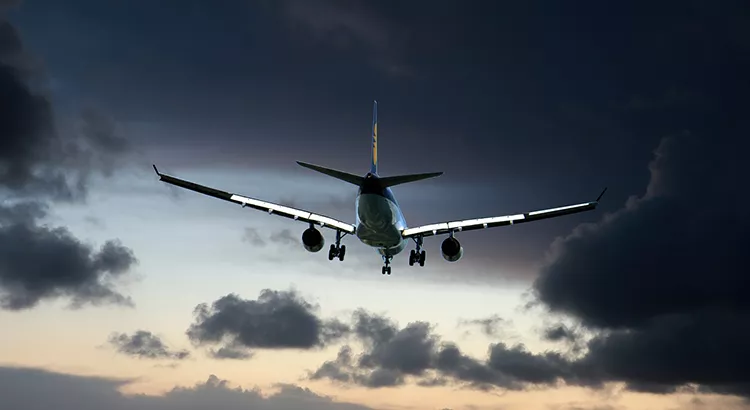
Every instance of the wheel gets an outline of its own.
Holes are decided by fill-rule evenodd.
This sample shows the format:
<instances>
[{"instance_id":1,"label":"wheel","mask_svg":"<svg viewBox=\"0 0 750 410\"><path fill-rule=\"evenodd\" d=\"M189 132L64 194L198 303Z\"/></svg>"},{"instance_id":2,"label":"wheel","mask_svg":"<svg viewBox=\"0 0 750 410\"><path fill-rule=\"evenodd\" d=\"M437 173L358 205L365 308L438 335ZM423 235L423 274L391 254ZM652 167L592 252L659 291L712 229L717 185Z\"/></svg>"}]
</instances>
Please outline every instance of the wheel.
<instances>
[{"instance_id":1,"label":"wheel","mask_svg":"<svg viewBox=\"0 0 750 410\"><path fill-rule=\"evenodd\" d=\"M419 265L423 267L425 262L426 256L426 252L423 250L419 256Z\"/></svg>"},{"instance_id":2,"label":"wheel","mask_svg":"<svg viewBox=\"0 0 750 410\"><path fill-rule=\"evenodd\" d=\"M409 265L412 266L413 266L414 263L416 258L416 254L415 250L411 250L409 257Z\"/></svg>"},{"instance_id":3,"label":"wheel","mask_svg":"<svg viewBox=\"0 0 750 410\"><path fill-rule=\"evenodd\" d=\"M386 273L387 275L391 275L391 267L389 266L387 267L386 268Z\"/></svg>"},{"instance_id":4,"label":"wheel","mask_svg":"<svg viewBox=\"0 0 750 410\"><path fill-rule=\"evenodd\" d=\"M388 267L384 266L383 268L382 266L382 274L385 275L388 270Z\"/></svg>"},{"instance_id":5,"label":"wheel","mask_svg":"<svg viewBox=\"0 0 750 410\"><path fill-rule=\"evenodd\" d=\"M345 245L341 245L338 252L338 257L340 261L343 261L345 256L346 251L346 247Z\"/></svg>"},{"instance_id":6,"label":"wheel","mask_svg":"<svg viewBox=\"0 0 750 410\"><path fill-rule=\"evenodd\" d=\"M337 253L336 250L335 245L332 244L330 247L328 256L329 260L333 260Z\"/></svg>"}]
</instances>

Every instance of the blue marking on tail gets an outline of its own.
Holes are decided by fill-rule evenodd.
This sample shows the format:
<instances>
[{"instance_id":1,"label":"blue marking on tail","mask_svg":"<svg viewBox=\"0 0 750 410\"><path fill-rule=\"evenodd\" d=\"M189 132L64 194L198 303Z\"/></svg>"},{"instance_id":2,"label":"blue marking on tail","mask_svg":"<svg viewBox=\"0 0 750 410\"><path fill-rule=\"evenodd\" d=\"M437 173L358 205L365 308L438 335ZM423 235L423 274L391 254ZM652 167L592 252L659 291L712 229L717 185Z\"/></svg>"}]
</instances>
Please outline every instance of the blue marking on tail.
<instances>
[{"instance_id":1,"label":"blue marking on tail","mask_svg":"<svg viewBox=\"0 0 750 410\"><path fill-rule=\"evenodd\" d=\"M370 173L377 175L378 173L378 141L377 130L378 126L377 121L377 101L374 101L373 112L372 137L372 149L371 164Z\"/></svg>"}]
</instances>

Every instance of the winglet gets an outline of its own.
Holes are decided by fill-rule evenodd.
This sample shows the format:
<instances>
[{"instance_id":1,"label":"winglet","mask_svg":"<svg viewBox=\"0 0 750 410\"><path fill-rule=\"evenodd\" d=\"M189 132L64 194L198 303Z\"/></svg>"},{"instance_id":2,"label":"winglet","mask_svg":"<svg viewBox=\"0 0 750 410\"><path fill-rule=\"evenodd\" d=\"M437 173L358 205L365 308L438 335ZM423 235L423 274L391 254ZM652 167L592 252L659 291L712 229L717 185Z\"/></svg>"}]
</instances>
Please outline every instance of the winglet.
<instances>
[{"instance_id":1,"label":"winglet","mask_svg":"<svg viewBox=\"0 0 750 410\"><path fill-rule=\"evenodd\" d=\"M598 197L595 202L599 202L601 198L602 198L604 194L607 190L607 187L605 187L603 191L602 191Z\"/></svg>"},{"instance_id":2,"label":"winglet","mask_svg":"<svg viewBox=\"0 0 750 410\"><path fill-rule=\"evenodd\" d=\"M152 164L153 167L155 172L158 176L162 176L161 175L158 170L156 166L154 165L156 164Z\"/></svg>"}]
</instances>

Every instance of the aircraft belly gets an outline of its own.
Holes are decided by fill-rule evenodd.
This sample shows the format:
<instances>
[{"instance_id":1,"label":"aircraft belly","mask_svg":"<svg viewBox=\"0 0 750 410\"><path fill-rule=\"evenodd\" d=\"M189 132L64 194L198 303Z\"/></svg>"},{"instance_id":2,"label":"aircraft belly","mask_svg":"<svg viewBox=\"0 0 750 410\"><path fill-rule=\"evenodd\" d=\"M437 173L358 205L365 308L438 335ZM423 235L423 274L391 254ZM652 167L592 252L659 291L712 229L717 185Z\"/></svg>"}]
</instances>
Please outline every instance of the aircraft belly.
<instances>
[{"instance_id":1,"label":"aircraft belly","mask_svg":"<svg viewBox=\"0 0 750 410\"><path fill-rule=\"evenodd\" d=\"M389 254L396 254L405 248L405 241L401 235L402 216L396 204L383 196L372 194L364 194L359 196L357 204L357 210L358 224L356 232L357 237L364 243L370 246L381 248Z\"/></svg>"}]
</instances>

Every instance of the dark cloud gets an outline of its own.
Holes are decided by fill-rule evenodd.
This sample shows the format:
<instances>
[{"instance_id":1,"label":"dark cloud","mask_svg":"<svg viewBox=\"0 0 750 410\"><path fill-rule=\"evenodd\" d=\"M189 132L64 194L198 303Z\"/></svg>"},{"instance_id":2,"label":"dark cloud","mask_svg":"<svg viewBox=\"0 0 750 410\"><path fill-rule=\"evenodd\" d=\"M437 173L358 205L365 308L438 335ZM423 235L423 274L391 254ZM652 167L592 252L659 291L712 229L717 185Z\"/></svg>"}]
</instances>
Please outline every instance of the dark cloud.
<instances>
[{"instance_id":1,"label":"dark cloud","mask_svg":"<svg viewBox=\"0 0 750 410\"><path fill-rule=\"evenodd\" d=\"M120 353L140 358L149 359L173 359L182 360L188 358L191 354L186 350L170 350L161 339L157 336L148 331L143 330L139 330L131 335L123 333L119 333L112 334L108 340Z\"/></svg>"},{"instance_id":2,"label":"dark cloud","mask_svg":"<svg viewBox=\"0 0 750 410\"><path fill-rule=\"evenodd\" d=\"M577 362L578 369L600 381L625 381L631 389L662 393L672 392L684 385L696 384L716 393L750 395L750 377L743 364L750 361L750 354L742 341L750 338L750 283L747 279L745 251L749 246L750 218L743 207L750 199L748 190L740 188L749 175L742 159L749 147L745 139L700 137L688 133L663 139L655 153L656 157L650 164L651 179L644 195L631 198L623 209L606 216L599 223L579 226L570 236L556 241L552 248L551 259L533 286L539 299L551 311L576 317L589 329L601 333L588 342L586 355Z\"/></svg>"},{"instance_id":3,"label":"dark cloud","mask_svg":"<svg viewBox=\"0 0 750 410\"><path fill-rule=\"evenodd\" d=\"M203 383L199 383L192 387L175 387L164 395L157 396L137 395L124 395L117 390L131 381L68 375L40 370L0 367L0 394L4 409L45 410L52 407L64 410L74 409L81 410L109 409L114 410L200 410L212 408L231 410L274 410L297 409L322 410L366 410L370 408L361 405L338 402L328 397L319 395L306 388L287 384L278 385L280 391L264 397L259 389L232 388L227 381L212 375Z\"/></svg>"},{"instance_id":4,"label":"dark cloud","mask_svg":"<svg viewBox=\"0 0 750 410\"><path fill-rule=\"evenodd\" d=\"M542 339L547 341L561 343L568 347L572 354L578 354L584 350L586 342L582 329L567 326L561 323L558 323L547 327L542 330Z\"/></svg>"},{"instance_id":5,"label":"dark cloud","mask_svg":"<svg viewBox=\"0 0 750 410\"><path fill-rule=\"evenodd\" d=\"M354 312L352 328L364 351L354 358L350 346L342 346L336 359L325 363L318 369L308 374L311 379L328 379L343 383L357 384L372 388L403 385L410 378L423 386L440 386L448 384L462 383L476 389L487 390L496 387L518 390L530 385L555 385L563 379L575 380L571 363L557 353L531 354L521 345L509 347L502 343L490 345L488 360L481 361L465 354L453 343L443 342L434 334L430 325L424 322L414 322L400 328L388 318L361 310Z\"/></svg>"},{"instance_id":6,"label":"dark cloud","mask_svg":"<svg viewBox=\"0 0 750 410\"><path fill-rule=\"evenodd\" d=\"M374 65L388 74L396 76L411 75L411 70L404 60L405 54L404 41L408 39L407 32L393 20L386 17L379 8L360 0L345 1L335 0L324 0L314 4L303 0L285 0L280 3L283 13L294 28L302 28L305 35L301 38L311 39L348 51L367 50L366 59Z\"/></svg>"},{"instance_id":7,"label":"dark cloud","mask_svg":"<svg viewBox=\"0 0 750 410\"><path fill-rule=\"evenodd\" d=\"M286 348L305 349L320 348L339 340L349 332L348 326L334 319L326 320L320 318L316 312L317 307L304 299L294 291L275 291L266 289L261 292L257 300L247 300L233 294L222 297L210 305L204 304L198 305L195 310L195 320L186 333L195 345L221 345L214 355L235 355L239 351L245 352L250 348L269 349L282 349ZM221 347L226 349L221 354Z\"/></svg>"},{"instance_id":8,"label":"dark cloud","mask_svg":"<svg viewBox=\"0 0 750 410\"><path fill-rule=\"evenodd\" d=\"M90 178L96 174L110 176L128 150L128 145L123 138L115 134L113 122L92 111L83 112L81 130L59 130L50 100L43 91L46 78L38 63L25 50L18 31L0 15L0 106L0 195L14 201L4 201L0 206L0 308L15 310L27 309L36 306L41 300L62 297L70 298L74 307L90 304L113 303L132 306L131 300L114 289L115 280L127 273L137 261L131 250L115 240L107 241L98 251L77 239L64 226L56 228L41 224L49 209L49 201L81 201L85 199ZM5 7L18 2L4 2L0 7Z\"/></svg>"},{"instance_id":9,"label":"dark cloud","mask_svg":"<svg viewBox=\"0 0 750 410\"><path fill-rule=\"evenodd\" d=\"M22 41L16 29L7 21L0 19L0 92L4 97L0 105L0 134L4 136L0 143L0 188L18 195L32 195L37 198L75 201L84 199L87 192L89 179L95 174L110 176L121 157L129 152L129 145L126 139L116 133L116 123L96 109L85 109L81 114L77 129L57 128L59 120L55 117L50 99L39 84L47 80L35 60L24 50Z\"/></svg>"},{"instance_id":10,"label":"dark cloud","mask_svg":"<svg viewBox=\"0 0 750 410\"><path fill-rule=\"evenodd\" d=\"M39 217L46 212L46 207L40 203L32 202L10 206L0 207L0 308L12 310L30 309L44 299L69 298L73 307L80 307L86 304L98 305L108 303L133 306L131 299L116 290L116 283L137 261L131 250L116 240L107 241L98 251L77 239L64 227L53 228L39 223Z\"/></svg>"},{"instance_id":11,"label":"dark cloud","mask_svg":"<svg viewBox=\"0 0 750 410\"><path fill-rule=\"evenodd\" d=\"M440 340L427 323L415 322L400 328L386 317L359 310L353 316L352 329L363 350L356 356L349 345L342 347L334 360L328 361L307 375L311 379L328 379L337 383L358 385L374 388L404 385L411 380L422 387L457 385L480 390L524 390L537 387L553 387L564 385L603 388L608 382L625 382L628 389L661 394L684 391L696 393L707 392L740 395L748 391L741 366L733 365L731 360L745 361L741 348L745 329L726 316L705 316L701 334L690 334L692 324L679 317L662 319L649 327L625 331L617 330L598 335L586 343L586 353L574 358L555 351L532 353L521 344L510 346L504 343L494 343L489 346L487 359L481 360L463 353L456 344ZM581 343L578 333L564 327L553 327L546 333L554 339L574 338L576 343ZM710 342L714 334L728 335L724 327L734 325L733 344ZM686 389L682 384L700 381L709 374L715 382L706 389ZM712 362L698 364L686 359L689 351L698 357L710 357ZM674 339L683 340L685 348L673 344ZM677 377L687 381L683 383L673 383Z\"/></svg>"},{"instance_id":12,"label":"dark cloud","mask_svg":"<svg viewBox=\"0 0 750 410\"><path fill-rule=\"evenodd\" d=\"M577 339L577 335L569 328L562 324L558 324L547 328L543 332L543 338L550 341L574 341Z\"/></svg>"},{"instance_id":13,"label":"dark cloud","mask_svg":"<svg viewBox=\"0 0 750 410\"><path fill-rule=\"evenodd\" d=\"M502 318L496 314L482 319L476 319L468 320L464 319L459 321L459 325L466 326L479 326L483 333L488 336L498 336L504 328L510 324L510 322Z\"/></svg>"}]
</instances>

